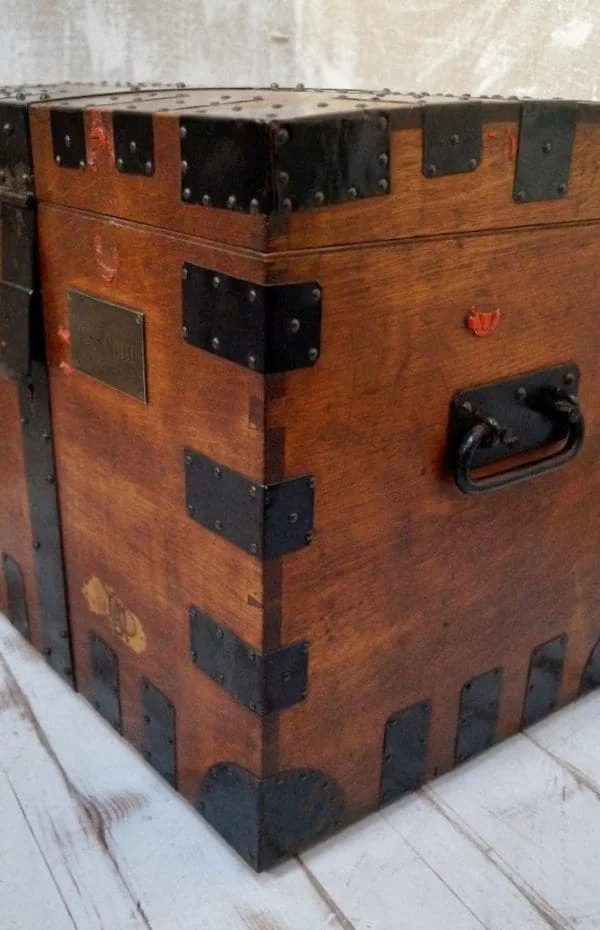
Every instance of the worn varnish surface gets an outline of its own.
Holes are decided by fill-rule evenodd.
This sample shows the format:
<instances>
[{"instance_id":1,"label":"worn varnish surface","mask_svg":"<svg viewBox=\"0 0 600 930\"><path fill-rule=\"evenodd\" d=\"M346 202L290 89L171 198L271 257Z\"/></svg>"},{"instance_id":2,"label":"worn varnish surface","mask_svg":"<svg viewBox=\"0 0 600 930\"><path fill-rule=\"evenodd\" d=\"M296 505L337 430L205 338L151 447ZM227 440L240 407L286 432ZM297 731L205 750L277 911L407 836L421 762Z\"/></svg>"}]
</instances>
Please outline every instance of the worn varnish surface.
<instances>
[{"instance_id":1,"label":"worn varnish surface","mask_svg":"<svg viewBox=\"0 0 600 930\"><path fill-rule=\"evenodd\" d=\"M600 405L595 374L600 342L593 304L598 285L598 225L455 238L291 256L270 266L269 276L319 280L323 290L322 354L319 363L301 378L294 372L285 379L285 472L292 474L311 468L317 479L315 540L311 547L282 561L282 639L308 636L312 647L309 700L280 716L280 767L309 763L342 782L351 810L364 810L377 804L384 725L391 713L428 697L433 703L427 775L452 766L460 690L465 681L498 665L505 669L498 735L505 736L519 728L531 649L565 631L570 636L560 700L574 698L590 649L600 634L600 584L596 565L600 536L597 508ZM480 497L463 496L444 473L448 408L455 391L572 359L582 371L580 396L589 432L581 455L564 469L516 487ZM476 339L464 324L472 305L486 312L500 307L501 323L490 337ZM266 403L278 410L282 399Z\"/></svg>"},{"instance_id":2,"label":"worn varnish surface","mask_svg":"<svg viewBox=\"0 0 600 930\"><path fill-rule=\"evenodd\" d=\"M180 787L193 799L197 793L200 773L225 757L255 771L261 770L262 736L260 721L196 668L190 657L188 607L194 603L260 650L263 636L263 582L260 562L197 524L188 516L185 504L183 449L190 446L257 480L262 477L264 453L262 376L239 366L228 366L224 378L221 359L201 353L182 337L181 268L188 261L260 281L265 269L254 256L218 250L207 244L42 205L39 209L41 262L57 462L68 588L78 687L89 694L88 635L92 628L119 656L124 732L138 744L141 738L140 685L145 675L176 705ZM71 287L142 312L146 336L147 405L71 369L67 291ZM119 619L90 609L89 582L98 578L140 622L147 647L140 653L122 640ZM97 258L98 241L118 269L109 283Z\"/></svg>"},{"instance_id":3,"label":"worn varnish surface","mask_svg":"<svg viewBox=\"0 0 600 930\"><path fill-rule=\"evenodd\" d=\"M262 251L272 251L404 238L462 230L530 226L535 224L593 219L600 217L600 177L597 171L597 145L596 104L582 105L574 142L568 196L560 200L523 204L514 203L513 188L518 144L520 103L513 100L483 100L482 162L474 172L425 179L422 172L421 108L444 98L384 94L379 96L360 92L217 89L156 92L93 98L84 103L64 103L65 108L83 110L88 142L88 167L82 171L63 168L54 164L48 103L32 106L32 136L38 194L45 200L125 218ZM324 119L359 114L370 110L389 114L391 126L390 167L390 193L324 208L268 218L184 203L181 198L181 166L179 119L197 116L235 120L259 120L274 124L299 119ZM115 166L108 142L105 155L90 164L90 140L95 115L102 120L110 141L112 133L112 110L152 113L155 155L153 176L122 175Z\"/></svg>"}]
</instances>

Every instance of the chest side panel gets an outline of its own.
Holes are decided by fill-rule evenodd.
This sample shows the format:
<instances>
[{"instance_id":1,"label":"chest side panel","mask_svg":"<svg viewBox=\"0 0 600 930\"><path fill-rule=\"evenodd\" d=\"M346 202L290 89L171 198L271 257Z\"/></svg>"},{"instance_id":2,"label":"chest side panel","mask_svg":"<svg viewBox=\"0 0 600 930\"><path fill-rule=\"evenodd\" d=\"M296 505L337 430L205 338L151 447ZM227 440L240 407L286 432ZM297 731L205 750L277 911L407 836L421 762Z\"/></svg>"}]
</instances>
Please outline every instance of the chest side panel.
<instances>
[{"instance_id":1,"label":"chest side panel","mask_svg":"<svg viewBox=\"0 0 600 930\"><path fill-rule=\"evenodd\" d=\"M257 480L262 479L264 446L262 380L258 372L232 365L223 378L222 362L186 343L182 330L182 270L186 262L260 280L261 264L252 258L217 251L201 242L172 237L149 229L41 205L39 216L42 272L55 439L73 638L79 688L89 695L100 672L90 666L90 642L110 658L111 672L103 686L119 688L120 710L111 705L110 720L139 746L146 746L155 725L142 714L142 675L160 695L159 725L177 732L178 785L196 799L199 774L224 756L258 772L261 764L261 724L251 712L243 728L231 722L245 711L216 682L198 672L191 655L189 610L192 605L216 618L256 650L261 648L263 588L260 562L192 521L186 507L184 451L189 447Z\"/></svg>"},{"instance_id":2,"label":"chest side panel","mask_svg":"<svg viewBox=\"0 0 600 930\"><path fill-rule=\"evenodd\" d=\"M573 698L600 630L598 483L600 404L596 374L600 337L595 304L598 287L598 225L402 243L380 249L343 250L286 258L285 272L291 280L314 276L322 285L321 357L311 371L286 375L285 390L267 404L275 417L285 404L284 469L287 475L309 469L316 479L313 543L282 562L282 635L287 641L301 635L310 642L311 664L306 703L289 710L280 727L280 768L294 767L301 759L340 781L355 812L377 806L385 756L391 766L400 751L385 724L396 716L416 745L427 738L422 774L429 776L453 766L457 746L481 747L520 728L528 689L542 687L548 708ZM446 466L450 402L457 391L563 363L575 362L581 373L579 396L588 431L581 452L572 462L548 475L484 495L462 494ZM430 717L426 738L420 730L422 707ZM283 262L270 268L274 276L284 272Z\"/></svg>"}]
</instances>

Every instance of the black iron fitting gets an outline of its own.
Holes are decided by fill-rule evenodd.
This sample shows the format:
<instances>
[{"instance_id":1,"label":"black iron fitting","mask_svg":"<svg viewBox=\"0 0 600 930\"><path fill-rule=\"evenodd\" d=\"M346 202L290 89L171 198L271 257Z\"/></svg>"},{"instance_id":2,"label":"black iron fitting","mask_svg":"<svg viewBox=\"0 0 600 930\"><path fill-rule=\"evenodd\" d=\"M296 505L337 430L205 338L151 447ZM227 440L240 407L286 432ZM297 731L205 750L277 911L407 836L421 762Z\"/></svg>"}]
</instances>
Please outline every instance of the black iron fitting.
<instances>
[{"instance_id":1,"label":"black iron fitting","mask_svg":"<svg viewBox=\"0 0 600 930\"><path fill-rule=\"evenodd\" d=\"M73 169L85 169L87 158L83 111L79 110L57 107L50 109L50 118L54 160L59 167Z\"/></svg>"},{"instance_id":2,"label":"black iron fitting","mask_svg":"<svg viewBox=\"0 0 600 930\"><path fill-rule=\"evenodd\" d=\"M335 780L315 770L303 769L288 770L261 779L234 763L228 762L213 766L206 774L201 783L197 807L205 818L236 851L239 855L257 871L268 868L281 859L299 852L310 843L340 826L344 816L344 796Z\"/></svg>"},{"instance_id":3,"label":"black iron fitting","mask_svg":"<svg viewBox=\"0 0 600 930\"><path fill-rule=\"evenodd\" d=\"M187 342L212 354L265 374L276 373L314 366L320 355L322 294L318 282L278 285L259 285L185 262L182 268L183 335Z\"/></svg>"},{"instance_id":4,"label":"black iron fitting","mask_svg":"<svg viewBox=\"0 0 600 930\"><path fill-rule=\"evenodd\" d=\"M117 111L112 114L116 168L122 173L150 176L154 173L154 147L152 115L138 112Z\"/></svg>"},{"instance_id":5,"label":"black iron fitting","mask_svg":"<svg viewBox=\"0 0 600 930\"><path fill-rule=\"evenodd\" d=\"M326 119L313 118L286 122L267 122L215 118L205 114L180 119L182 200L187 203L264 215L282 214L385 194L389 192L389 114L384 111L365 110L351 115Z\"/></svg>"},{"instance_id":6,"label":"black iron fitting","mask_svg":"<svg viewBox=\"0 0 600 930\"><path fill-rule=\"evenodd\" d=\"M210 677L248 709L260 717L264 717L296 704L305 698L307 693L308 661L308 642L297 642L265 654L258 652L232 632L192 605L189 610L191 653L192 659L198 668Z\"/></svg>"},{"instance_id":7,"label":"black iron fitting","mask_svg":"<svg viewBox=\"0 0 600 930\"><path fill-rule=\"evenodd\" d=\"M522 105L519 139L513 194L514 200L519 203L558 199L567 196L573 144L578 114L577 103L560 101L524 101Z\"/></svg>"},{"instance_id":8,"label":"black iron fitting","mask_svg":"<svg viewBox=\"0 0 600 930\"><path fill-rule=\"evenodd\" d=\"M26 104L15 101L11 103L3 102L0 106L0 198L7 194L26 198L32 195L33 189L32 169L28 117Z\"/></svg>"},{"instance_id":9,"label":"black iron fitting","mask_svg":"<svg viewBox=\"0 0 600 930\"><path fill-rule=\"evenodd\" d=\"M423 108L423 174L430 179L451 174L470 172L475 171L481 162L483 107L481 102L476 100L465 100L455 103L437 103L426 104Z\"/></svg>"},{"instance_id":10,"label":"black iron fitting","mask_svg":"<svg viewBox=\"0 0 600 930\"><path fill-rule=\"evenodd\" d=\"M315 478L309 475L268 485L257 483L190 448L183 451L186 488L186 506L190 517L205 528L221 536L256 558L264 560L279 557L310 545L313 538L313 517Z\"/></svg>"}]
</instances>

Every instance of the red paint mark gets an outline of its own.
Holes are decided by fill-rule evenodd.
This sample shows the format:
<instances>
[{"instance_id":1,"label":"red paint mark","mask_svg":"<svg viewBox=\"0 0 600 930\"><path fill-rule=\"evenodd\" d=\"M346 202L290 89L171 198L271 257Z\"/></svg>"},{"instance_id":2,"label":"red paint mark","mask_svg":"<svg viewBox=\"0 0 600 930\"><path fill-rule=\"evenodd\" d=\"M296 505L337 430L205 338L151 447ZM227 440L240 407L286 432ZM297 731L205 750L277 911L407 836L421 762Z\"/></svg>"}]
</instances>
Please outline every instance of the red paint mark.
<instances>
[{"instance_id":1,"label":"red paint mark","mask_svg":"<svg viewBox=\"0 0 600 930\"><path fill-rule=\"evenodd\" d=\"M61 341L66 344L70 344L71 340L71 336L69 331L66 327L62 326L58 330L58 336Z\"/></svg>"},{"instance_id":2,"label":"red paint mark","mask_svg":"<svg viewBox=\"0 0 600 930\"><path fill-rule=\"evenodd\" d=\"M508 156L510 161L514 161L516 159L517 151L517 139L514 134L510 133L509 136L509 152Z\"/></svg>"},{"instance_id":3,"label":"red paint mark","mask_svg":"<svg viewBox=\"0 0 600 930\"><path fill-rule=\"evenodd\" d=\"M119 265L119 256L116 247L112 246L106 247L102 241L100 234L95 234L93 241L94 254L101 276L106 283L112 283L117 273Z\"/></svg>"},{"instance_id":4,"label":"red paint mark","mask_svg":"<svg viewBox=\"0 0 600 930\"><path fill-rule=\"evenodd\" d=\"M60 363L59 367L65 375L72 375L75 370L71 365L63 361Z\"/></svg>"},{"instance_id":5,"label":"red paint mark","mask_svg":"<svg viewBox=\"0 0 600 930\"><path fill-rule=\"evenodd\" d=\"M500 321L501 311L497 309L487 312L479 311L473 306L466 317L465 324L470 331L475 335L481 337L489 336L497 327Z\"/></svg>"},{"instance_id":6,"label":"red paint mark","mask_svg":"<svg viewBox=\"0 0 600 930\"><path fill-rule=\"evenodd\" d=\"M88 136L88 166L93 170L97 170L100 165L105 161L110 162L114 161L114 154L112 142L112 135L106 121L104 114L98 111L95 111L90 114L91 124Z\"/></svg>"}]
</instances>

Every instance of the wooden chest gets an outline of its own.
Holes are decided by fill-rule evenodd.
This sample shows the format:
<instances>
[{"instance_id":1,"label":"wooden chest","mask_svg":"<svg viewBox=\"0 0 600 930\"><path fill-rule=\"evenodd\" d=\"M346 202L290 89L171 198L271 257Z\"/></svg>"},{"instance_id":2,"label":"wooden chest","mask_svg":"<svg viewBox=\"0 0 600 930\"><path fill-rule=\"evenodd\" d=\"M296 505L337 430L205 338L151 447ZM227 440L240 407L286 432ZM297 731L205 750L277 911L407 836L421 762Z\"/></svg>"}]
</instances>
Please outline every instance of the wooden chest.
<instances>
[{"instance_id":1,"label":"wooden chest","mask_svg":"<svg viewBox=\"0 0 600 930\"><path fill-rule=\"evenodd\" d=\"M32 106L31 127L57 476L77 686L253 867L260 869L452 767L600 683L599 391L600 325L594 302L600 281L600 108L592 104L271 89L131 93Z\"/></svg>"}]
</instances>

